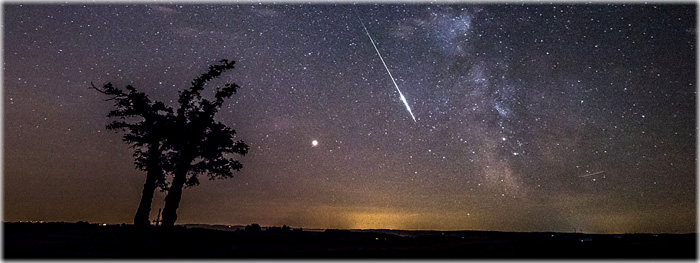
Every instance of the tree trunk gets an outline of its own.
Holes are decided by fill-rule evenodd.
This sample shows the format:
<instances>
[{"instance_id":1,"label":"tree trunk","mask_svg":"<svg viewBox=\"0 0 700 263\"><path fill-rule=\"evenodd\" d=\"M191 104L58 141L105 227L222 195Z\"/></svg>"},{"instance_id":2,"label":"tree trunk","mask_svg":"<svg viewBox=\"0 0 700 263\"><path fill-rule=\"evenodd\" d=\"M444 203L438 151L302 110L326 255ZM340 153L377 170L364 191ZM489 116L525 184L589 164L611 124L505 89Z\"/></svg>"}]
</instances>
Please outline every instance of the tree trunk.
<instances>
[{"instance_id":1,"label":"tree trunk","mask_svg":"<svg viewBox=\"0 0 700 263\"><path fill-rule=\"evenodd\" d=\"M154 196L154 192L156 187L156 182L157 176L154 176L155 171L148 171L142 194L141 200L134 219L134 226L146 226L150 225L150 219L149 219L151 208L152 201Z\"/></svg>"},{"instance_id":2,"label":"tree trunk","mask_svg":"<svg viewBox=\"0 0 700 263\"><path fill-rule=\"evenodd\" d=\"M149 219L154 192L157 186L156 182L161 176L162 178L161 170L158 164L161 155L159 151L159 143L156 142L151 144L149 148L149 156L146 180L142 192L142 196L134 220L134 226L150 226L150 219Z\"/></svg>"},{"instance_id":3,"label":"tree trunk","mask_svg":"<svg viewBox=\"0 0 700 263\"><path fill-rule=\"evenodd\" d=\"M165 199L165 203L164 208L162 212L162 227L172 227L177 219L177 214L176 212L179 206L179 202L181 201L182 193L188 169L178 169L178 174L176 174L171 186Z\"/></svg>"}]
</instances>

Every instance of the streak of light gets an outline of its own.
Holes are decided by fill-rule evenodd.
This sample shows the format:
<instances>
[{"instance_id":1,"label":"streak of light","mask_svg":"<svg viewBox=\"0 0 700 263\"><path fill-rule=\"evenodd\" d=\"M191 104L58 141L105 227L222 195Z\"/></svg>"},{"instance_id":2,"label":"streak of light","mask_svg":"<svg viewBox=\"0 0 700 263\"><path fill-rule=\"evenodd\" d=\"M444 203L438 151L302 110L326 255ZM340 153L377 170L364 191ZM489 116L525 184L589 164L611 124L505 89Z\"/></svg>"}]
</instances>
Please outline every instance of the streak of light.
<instances>
[{"instance_id":1,"label":"streak of light","mask_svg":"<svg viewBox=\"0 0 700 263\"><path fill-rule=\"evenodd\" d=\"M362 24L363 27L370 40L378 55L393 83L400 96L401 101L403 102L406 108L414 121L415 122L417 122L415 117L406 99L400 90L387 65L383 59L383 58L380 53L368 30L362 20L358 14L358 18Z\"/></svg>"}]
</instances>

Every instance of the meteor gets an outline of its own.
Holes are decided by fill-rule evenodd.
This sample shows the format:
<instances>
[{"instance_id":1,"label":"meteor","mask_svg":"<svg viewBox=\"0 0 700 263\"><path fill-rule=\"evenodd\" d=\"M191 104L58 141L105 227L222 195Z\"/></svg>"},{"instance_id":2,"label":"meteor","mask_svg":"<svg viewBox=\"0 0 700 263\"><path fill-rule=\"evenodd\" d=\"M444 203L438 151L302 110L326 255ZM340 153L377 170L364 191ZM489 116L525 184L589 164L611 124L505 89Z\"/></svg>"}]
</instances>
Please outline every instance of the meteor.
<instances>
[{"instance_id":1,"label":"meteor","mask_svg":"<svg viewBox=\"0 0 700 263\"><path fill-rule=\"evenodd\" d=\"M406 99L400 90L395 80L390 72L387 65L383 59L374 41L365 25L359 15L358 14L358 18L362 24L363 27L370 40L378 55L393 83L400 96L400 98L403 103L414 121L415 122L417 122L408 103Z\"/></svg>"}]
</instances>

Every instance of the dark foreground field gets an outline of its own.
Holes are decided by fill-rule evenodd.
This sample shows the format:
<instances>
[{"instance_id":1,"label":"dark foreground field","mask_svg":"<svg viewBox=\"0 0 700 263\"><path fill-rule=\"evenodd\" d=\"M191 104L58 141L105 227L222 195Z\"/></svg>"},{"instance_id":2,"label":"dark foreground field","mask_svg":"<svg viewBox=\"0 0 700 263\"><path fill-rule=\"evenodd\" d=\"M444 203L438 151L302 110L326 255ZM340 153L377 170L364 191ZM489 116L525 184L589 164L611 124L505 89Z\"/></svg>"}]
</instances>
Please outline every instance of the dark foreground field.
<instances>
[{"instance_id":1,"label":"dark foreground field","mask_svg":"<svg viewBox=\"0 0 700 263\"><path fill-rule=\"evenodd\" d=\"M139 230L130 225L101 226L96 224L78 223L4 223L4 259L28 258L236 258L490 258L503 259L516 258L589 259L593 258L628 259L696 259L696 234L640 234L606 235L563 233L524 233L468 231L414 231L372 230L356 231L339 230L315 231L271 231L253 232L177 227L173 229L148 228Z\"/></svg>"}]
</instances>

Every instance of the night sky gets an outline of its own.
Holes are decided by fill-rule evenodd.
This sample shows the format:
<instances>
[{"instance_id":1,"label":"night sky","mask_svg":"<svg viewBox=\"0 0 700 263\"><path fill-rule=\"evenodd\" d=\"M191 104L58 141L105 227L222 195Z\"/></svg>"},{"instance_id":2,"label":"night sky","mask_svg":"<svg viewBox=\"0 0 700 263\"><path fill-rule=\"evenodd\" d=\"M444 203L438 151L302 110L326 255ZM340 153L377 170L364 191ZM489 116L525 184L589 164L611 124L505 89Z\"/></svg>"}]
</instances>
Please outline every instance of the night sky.
<instances>
[{"instance_id":1,"label":"night sky","mask_svg":"<svg viewBox=\"0 0 700 263\"><path fill-rule=\"evenodd\" d=\"M111 82L119 88L129 84L176 108L178 90L189 87L190 81L221 59L236 60L236 68L211 84L235 82L242 87L223 107L217 119L234 128L251 149L241 160L244 168L231 179L210 181L184 191L177 223L288 225L307 228L362 228L587 232L591 233L696 232L696 4L480 4L283 4L101 4L5 4L3 25L3 137L4 162L3 181L3 220L82 221L112 223L132 223L146 174L136 169L129 149L119 134L105 129L113 102L88 86ZM417 121L412 118L359 20L363 21ZM158 192L153 202L152 219L163 205L164 193Z\"/></svg>"}]
</instances>

